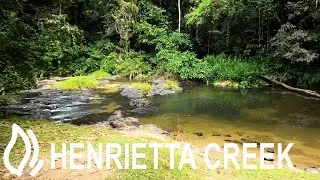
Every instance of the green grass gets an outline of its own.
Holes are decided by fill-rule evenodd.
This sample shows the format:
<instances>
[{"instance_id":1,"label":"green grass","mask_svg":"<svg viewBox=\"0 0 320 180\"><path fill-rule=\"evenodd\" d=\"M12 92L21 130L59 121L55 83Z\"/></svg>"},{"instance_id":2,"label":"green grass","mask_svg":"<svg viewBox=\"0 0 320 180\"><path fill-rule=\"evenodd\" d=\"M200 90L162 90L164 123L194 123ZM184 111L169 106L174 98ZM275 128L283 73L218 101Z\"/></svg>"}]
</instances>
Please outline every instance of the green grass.
<instances>
[{"instance_id":1,"label":"green grass","mask_svg":"<svg viewBox=\"0 0 320 180\"><path fill-rule=\"evenodd\" d=\"M147 94L151 93L152 89L152 85L148 83L134 82L136 83L132 83L131 86L140 90L142 93Z\"/></svg>"},{"instance_id":2,"label":"green grass","mask_svg":"<svg viewBox=\"0 0 320 180\"><path fill-rule=\"evenodd\" d=\"M43 120L13 119L1 119L0 124L1 131L0 138L0 156L2 157L5 148L11 137L11 127L12 123L16 123L24 130L31 129L34 133L38 140L40 148L40 155L39 159L46 159L50 158L50 143L56 143L56 152L61 151L61 147L57 144L66 143L83 143L90 142L96 148L99 143L119 143L124 148L124 143L145 143L152 142L167 143L171 140L163 140L145 136L144 137L138 136L137 137L123 134L117 131L104 128L100 128L77 126L69 124L58 124ZM139 164L144 163L149 167L148 170L117 170L115 165L111 165L113 169L110 172L110 179L117 177L121 179L132 179L132 177L140 179L147 179L151 178L156 179L182 179L195 176L185 168L180 171L179 169L169 170L169 150L159 150L159 170L153 170L153 150L148 148L146 150L146 159L138 160ZM10 156L11 160L9 160L15 164L20 162L24 154L24 145L22 140L19 137ZM0 168L4 166L2 160L0 163ZM175 159L180 159L177 155ZM122 160L125 157L121 157Z\"/></svg>"},{"instance_id":3,"label":"green grass","mask_svg":"<svg viewBox=\"0 0 320 180\"><path fill-rule=\"evenodd\" d=\"M99 71L96 71L90 74L90 76L91 76L97 79L102 79L111 77L112 76L108 73L102 70L97 70Z\"/></svg>"},{"instance_id":4,"label":"green grass","mask_svg":"<svg viewBox=\"0 0 320 180\"><path fill-rule=\"evenodd\" d=\"M67 90L77 90L81 89L94 88L98 86L98 82L94 77L88 76L79 76L75 77L72 77L69 79L59 82L55 85L55 87Z\"/></svg>"},{"instance_id":5,"label":"green grass","mask_svg":"<svg viewBox=\"0 0 320 180\"><path fill-rule=\"evenodd\" d=\"M9 94L7 95L0 95L0 105L2 104L6 105L11 104L16 104L17 102L17 100L18 96L13 94Z\"/></svg>"},{"instance_id":6,"label":"green grass","mask_svg":"<svg viewBox=\"0 0 320 180\"><path fill-rule=\"evenodd\" d=\"M79 126L68 124L58 124L43 120L13 119L0 119L0 126L1 131L0 138L0 156L2 157L5 148L11 137L11 127L12 123L16 123L24 130L30 129L34 132L38 140L40 148L40 159L46 159L50 158L50 143L54 143L57 145L63 143L82 143L91 142L96 148L98 143L119 143L123 148L125 143L129 143L129 144L137 142L144 143L152 142L165 143L170 143L175 141L168 139L158 139L147 136L137 136L127 135L120 132L103 128L99 128ZM314 174L302 172L296 172L284 169L278 170L236 170L232 169L226 170L219 168L216 170L208 170L204 165L197 163L198 169L194 170L187 166L180 170L176 168L173 170L169 170L169 151L166 149L159 149L159 170L153 170L153 150L146 148L146 159L139 160L139 164L144 163L150 168L146 170L122 170L112 169L107 179L213 179L250 179L254 180L259 179L273 179L277 180L284 179L319 179L319 174ZM11 160L16 166L24 155L24 145L20 137L10 155ZM175 157L175 167L177 167L180 159L180 153L177 153ZM196 162L203 162L203 158L199 156L196 156ZM56 151L61 151L61 146L56 146ZM4 168L2 160L0 162L0 168Z\"/></svg>"},{"instance_id":7,"label":"green grass","mask_svg":"<svg viewBox=\"0 0 320 180\"><path fill-rule=\"evenodd\" d=\"M233 80L238 82L245 81L249 80L253 78L257 78L262 72L263 67L256 62L234 57L229 57L224 55L220 55L214 56L210 55L212 56L205 56L204 61L208 62L211 67L213 74L212 73L214 79L223 80Z\"/></svg>"},{"instance_id":8,"label":"green grass","mask_svg":"<svg viewBox=\"0 0 320 180\"><path fill-rule=\"evenodd\" d=\"M166 80L164 83L171 89L178 89L179 87L179 83L177 81L171 80Z\"/></svg>"}]
</instances>

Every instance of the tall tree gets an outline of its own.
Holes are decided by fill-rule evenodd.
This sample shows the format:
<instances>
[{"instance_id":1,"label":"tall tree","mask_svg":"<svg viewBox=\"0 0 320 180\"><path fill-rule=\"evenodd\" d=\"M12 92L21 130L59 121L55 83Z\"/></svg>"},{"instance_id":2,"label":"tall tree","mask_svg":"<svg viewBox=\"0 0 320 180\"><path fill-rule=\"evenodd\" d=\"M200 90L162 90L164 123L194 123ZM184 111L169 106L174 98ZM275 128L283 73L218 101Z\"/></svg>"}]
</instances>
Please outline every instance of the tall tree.
<instances>
[{"instance_id":1,"label":"tall tree","mask_svg":"<svg viewBox=\"0 0 320 180\"><path fill-rule=\"evenodd\" d=\"M178 12L179 16L178 25L178 32L182 31L181 30L181 4L180 0L178 0Z\"/></svg>"}]
</instances>

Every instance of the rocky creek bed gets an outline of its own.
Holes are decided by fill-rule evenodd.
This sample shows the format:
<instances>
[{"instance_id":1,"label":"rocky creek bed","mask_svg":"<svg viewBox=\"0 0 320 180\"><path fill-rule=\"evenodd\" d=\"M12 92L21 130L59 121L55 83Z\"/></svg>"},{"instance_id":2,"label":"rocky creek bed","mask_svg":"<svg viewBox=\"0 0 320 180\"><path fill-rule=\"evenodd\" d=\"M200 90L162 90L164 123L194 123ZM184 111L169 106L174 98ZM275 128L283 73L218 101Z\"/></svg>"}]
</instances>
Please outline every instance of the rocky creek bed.
<instances>
[{"instance_id":1,"label":"rocky creek bed","mask_svg":"<svg viewBox=\"0 0 320 180\"><path fill-rule=\"evenodd\" d=\"M45 119L54 121L59 123L70 122L92 114L92 102L95 101L105 100L105 97L100 97L97 93L95 89L72 90L72 91L54 88L53 84L59 81L65 80L67 78L54 78L47 80L38 81L38 89L28 90L19 92L17 102L18 103L0 106L0 113L2 116L13 115L36 119ZM152 88L151 93L145 94L137 88L130 85L130 83L123 83L119 84L111 82L112 80L101 79L100 81L99 90L108 89L109 85L119 88L120 95L126 97L128 106L132 107L131 112L139 114L145 114L155 110L148 99L159 94L159 96L176 93L182 91L181 87L173 89L168 86L164 85L164 80L157 80L150 83ZM141 125L138 118L132 117L125 117L123 110L117 110L109 114L109 115L106 121L102 121L97 123L88 123L92 126L111 128L121 130L136 130L146 128L162 136L167 136L169 133L160 129L153 125ZM94 107L97 108L99 104Z\"/></svg>"},{"instance_id":2,"label":"rocky creek bed","mask_svg":"<svg viewBox=\"0 0 320 180\"><path fill-rule=\"evenodd\" d=\"M4 105L0 106L0 113L4 115L14 115L25 116L29 118L42 119L46 119L61 123L62 122L72 122L87 116L90 118L90 115L97 112L91 111L94 107L96 109L102 108L103 104L91 104L95 101L108 101L108 97L104 96L99 96L96 89L89 89L70 91L60 89L52 88L52 84L59 80L54 79L50 80L40 81L40 85L38 89L18 92L18 100L16 104ZM95 122L87 124L83 124L79 123L79 125L92 126L99 128L107 128L125 131L136 131L138 132L146 129L154 134L165 138L169 137L169 133L159 128L158 124L152 125L154 121L146 122L142 121L133 114L141 114L143 115L158 111L158 106L154 106L152 99L156 96L158 99L165 95L177 93L182 91L182 88L177 88L173 89L165 85L164 84L165 80L156 80L149 83L151 86L151 91L147 93L142 92L138 88L131 86L131 83L123 82L119 83L116 81L108 79L108 80L100 80L99 90L103 90L108 86L117 87L118 91L116 94L126 100L124 102L129 108L118 107L114 112L113 110L107 114L100 115L99 118L104 117L101 122ZM246 138L238 140L220 133L212 133L212 130L210 136L220 136L226 139L225 142L231 142L241 144L244 142L254 142ZM206 138L207 133L201 129L198 129L192 133L200 139ZM316 173L320 173L319 167L310 166L304 170L306 171ZM212 111L207 104L206 106L200 108L208 111ZM182 109L187 109L183 103L178 105L185 108ZM186 116L186 118L190 118L196 115L191 114L191 116ZM181 99L180 94L179 94L176 98ZM266 159L266 161L273 161L270 159ZM216 98L215 103L219 102ZM177 110L175 105L173 109Z\"/></svg>"}]
</instances>

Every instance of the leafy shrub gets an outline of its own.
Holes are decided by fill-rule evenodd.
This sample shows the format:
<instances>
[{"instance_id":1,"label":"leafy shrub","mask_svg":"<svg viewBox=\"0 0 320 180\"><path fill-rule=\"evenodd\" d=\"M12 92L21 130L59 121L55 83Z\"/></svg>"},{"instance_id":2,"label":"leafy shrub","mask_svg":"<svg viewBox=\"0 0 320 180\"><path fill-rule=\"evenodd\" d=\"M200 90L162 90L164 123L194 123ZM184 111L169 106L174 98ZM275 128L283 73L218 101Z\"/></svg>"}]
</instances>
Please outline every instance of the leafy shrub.
<instances>
[{"instance_id":1,"label":"leafy shrub","mask_svg":"<svg viewBox=\"0 0 320 180\"><path fill-rule=\"evenodd\" d=\"M87 58L84 57L80 58L78 62L73 65L72 69L76 70L75 71L73 74L77 76L81 76L89 74L99 69L99 61L96 60L92 58Z\"/></svg>"},{"instance_id":2,"label":"leafy shrub","mask_svg":"<svg viewBox=\"0 0 320 180\"><path fill-rule=\"evenodd\" d=\"M33 87L36 83L34 73L33 75L32 69L29 65L24 63L12 65L10 63L4 67L0 73L0 94L3 94L7 92L12 92L18 89L22 89L29 88Z\"/></svg>"},{"instance_id":3,"label":"leafy shrub","mask_svg":"<svg viewBox=\"0 0 320 180\"><path fill-rule=\"evenodd\" d=\"M110 74L102 70L97 70L99 71L96 71L90 74L90 76L94 77L96 79L100 79L107 78L111 76Z\"/></svg>"},{"instance_id":4,"label":"leafy shrub","mask_svg":"<svg viewBox=\"0 0 320 180\"><path fill-rule=\"evenodd\" d=\"M148 83L134 82L136 83L132 83L131 86L136 88L140 90L141 92L146 94L151 93L152 89L152 86Z\"/></svg>"},{"instance_id":5,"label":"leafy shrub","mask_svg":"<svg viewBox=\"0 0 320 180\"><path fill-rule=\"evenodd\" d=\"M74 90L90 88L94 88L98 85L98 81L94 78L89 76L76 76L78 77L73 77L63 81L57 83L56 86L57 87L63 89L70 90Z\"/></svg>"},{"instance_id":6,"label":"leafy shrub","mask_svg":"<svg viewBox=\"0 0 320 180\"><path fill-rule=\"evenodd\" d=\"M35 76L33 64L36 58L35 50L38 50L38 45L32 37L31 37L35 30L33 26L29 25L22 21L26 17L18 12L16 12L9 10L7 11L5 6L2 6L0 12L1 16L0 21L0 84L0 94L4 94L13 91L33 87L35 84ZM7 7L15 7L10 2ZM4 1L0 4L6 4Z\"/></svg>"},{"instance_id":7,"label":"leafy shrub","mask_svg":"<svg viewBox=\"0 0 320 180\"><path fill-rule=\"evenodd\" d=\"M103 58L100 63L100 69L113 75L115 75L117 72L117 65L118 55L115 53L113 52Z\"/></svg>"},{"instance_id":8,"label":"leafy shrub","mask_svg":"<svg viewBox=\"0 0 320 180\"><path fill-rule=\"evenodd\" d=\"M308 63L312 62L319 57L319 54L315 53L312 49L308 49L307 43L308 44L312 44L312 41L316 41L312 38L312 35L306 31L302 30L298 30L295 26L289 23L282 25L275 37L271 39L272 43L273 50L272 55L277 59L285 59L286 61L299 62L303 62Z\"/></svg>"},{"instance_id":9,"label":"leafy shrub","mask_svg":"<svg viewBox=\"0 0 320 180\"><path fill-rule=\"evenodd\" d=\"M275 36L271 40L271 52L268 66L272 69L272 74L277 77L280 81L284 81L295 86L296 85L311 86L309 85L320 83L320 79L318 67L319 67L319 47L316 46L317 42L316 34L312 31L308 31L301 29L290 23L287 23L282 25Z\"/></svg>"},{"instance_id":10,"label":"leafy shrub","mask_svg":"<svg viewBox=\"0 0 320 180\"><path fill-rule=\"evenodd\" d=\"M174 32L172 33L163 35L154 40L156 44L156 49L159 50L165 49L172 50L182 50L182 51L190 49L192 47L191 42L188 35L183 33Z\"/></svg>"},{"instance_id":11,"label":"leafy shrub","mask_svg":"<svg viewBox=\"0 0 320 180\"><path fill-rule=\"evenodd\" d=\"M79 57L79 53L81 52L83 39L82 32L77 26L71 25L67 22L67 16L62 14L60 15L55 15L53 14L39 23L40 30L37 38L40 50L39 51L40 53L35 65L40 71L39 76L62 75L69 75L72 73L71 69L72 65Z\"/></svg>"},{"instance_id":12,"label":"leafy shrub","mask_svg":"<svg viewBox=\"0 0 320 180\"><path fill-rule=\"evenodd\" d=\"M146 74L151 71L151 66L143 61L144 57L142 55L132 52L129 53L124 55L123 58L122 62L118 64L117 68L117 72L122 75L125 76L129 77L130 80L132 80L132 78L139 74Z\"/></svg>"},{"instance_id":13,"label":"leafy shrub","mask_svg":"<svg viewBox=\"0 0 320 180\"><path fill-rule=\"evenodd\" d=\"M72 64L74 65L70 68L74 71L74 75L78 76L85 75L89 74L100 69L106 72L113 74L115 74L116 60L114 59L118 56L114 53L115 49L115 48L114 44L113 44L108 41L104 40L105 41L101 40L95 42L89 46L82 46L81 53L79 53L79 59Z\"/></svg>"},{"instance_id":14,"label":"leafy shrub","mask_svg":"<svg viewBox=\"0 0 320 180\"><path fill-rule=\"evenodd\" d=\"M173 75L177 75L184 79L202 79L206 77L207 72L204 72L209 70L208 68L202 67L203 63L202 61L197 58L195 53L187 51L183 52L168 50L162 50L156 55L158 63L158 68Z\"/></svg>"}]
</instances>

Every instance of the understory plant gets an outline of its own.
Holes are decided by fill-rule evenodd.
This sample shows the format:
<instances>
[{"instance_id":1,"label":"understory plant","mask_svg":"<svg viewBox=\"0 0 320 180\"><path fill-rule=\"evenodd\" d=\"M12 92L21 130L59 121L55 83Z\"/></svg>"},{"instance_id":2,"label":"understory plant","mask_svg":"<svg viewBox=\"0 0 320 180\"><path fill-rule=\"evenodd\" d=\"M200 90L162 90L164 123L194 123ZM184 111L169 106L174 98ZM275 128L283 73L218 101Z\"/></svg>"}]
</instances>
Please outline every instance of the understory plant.
<instances>
[{"instance_id":1,"label":"understory plant","mask_svg":"<svg viewBox=\"0 0 320 180\"><path fill-rule=\"evenodd\" d=\"M205 57L203 61L207 62L210 67L212 73L211 75L215 78L213 79L222 80L231 80L239 82L243 81L247 81L256 78L260 75L261 75L261 72L259 64L253 61L246 61L242 59L234 57L230 57L223 55L218 55L214 56L210 55Z\"/></svg>"},{"instance_id":2,"label":"understory plant","mask_svg":"<svg viewBox=\"0 0 320 180\"><path fill-rule=\"evenodd\" d=\"M132 80L136 75L143 74L149 74L147 73L151 72L151 66L147 63L142 60L144 60L144 56L138 53L132 52L129 53L124 55L121 61L117 66L117 72L121 75L127 77L129 77L129 80Z\"/></svg>"}]
</instances>

